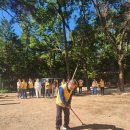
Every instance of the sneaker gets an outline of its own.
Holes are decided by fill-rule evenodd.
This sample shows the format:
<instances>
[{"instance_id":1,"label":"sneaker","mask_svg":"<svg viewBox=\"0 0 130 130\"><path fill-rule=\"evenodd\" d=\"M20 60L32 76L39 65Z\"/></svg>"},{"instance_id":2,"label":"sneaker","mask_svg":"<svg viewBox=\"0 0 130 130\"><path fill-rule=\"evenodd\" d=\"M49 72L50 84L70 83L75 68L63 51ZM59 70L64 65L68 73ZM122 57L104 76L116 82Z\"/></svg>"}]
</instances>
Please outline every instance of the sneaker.
<instances>
[{"instance_id":1,"label":"sneaker","mask_svg":"<svg viewBox=\"0 0 130 130\"><path fill-rule=\"evenodd\" d=\"M69 127L63 127L63 130L70 130L72 129L68 126Z\"/></svg>"}]
</instances>

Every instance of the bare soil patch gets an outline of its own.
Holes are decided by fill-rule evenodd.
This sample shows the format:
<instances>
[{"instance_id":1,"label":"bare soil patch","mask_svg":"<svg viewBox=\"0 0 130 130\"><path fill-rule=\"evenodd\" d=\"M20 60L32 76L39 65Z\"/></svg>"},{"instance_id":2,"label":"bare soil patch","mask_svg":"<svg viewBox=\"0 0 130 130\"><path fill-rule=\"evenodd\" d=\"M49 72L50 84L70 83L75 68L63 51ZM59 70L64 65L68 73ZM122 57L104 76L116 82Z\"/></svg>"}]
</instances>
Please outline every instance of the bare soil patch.
<instances>
[{"instance_id":1,"label":"bare soil patch","mask_svg":"<svg viewBox=\"0 0 130 130\"><path fill-rule=\"evenodd\" d=\"M71 127L75 130L130 130L130 96L128 95L109 95L101 96L86 95L82 96L73 96L72 105L73 109L80 118L80 119L86 124L82 126L82 125L72 112L71 111L70 120L70 127ZM55 121L56 111L55 102L55 98L43 98L35 99L37 98L23 99L17 99L16 95L17 94L14 93L10 94L0 94L0 130L55 130Z\"/></svg>"}]
</instances>

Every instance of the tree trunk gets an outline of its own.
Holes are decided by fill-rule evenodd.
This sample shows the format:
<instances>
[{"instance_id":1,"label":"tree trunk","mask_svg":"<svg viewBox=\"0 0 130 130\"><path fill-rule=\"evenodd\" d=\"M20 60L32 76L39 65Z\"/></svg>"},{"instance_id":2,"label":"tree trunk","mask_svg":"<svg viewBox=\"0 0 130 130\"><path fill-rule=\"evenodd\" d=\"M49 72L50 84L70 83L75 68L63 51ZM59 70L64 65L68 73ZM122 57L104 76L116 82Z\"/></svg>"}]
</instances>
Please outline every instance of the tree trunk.
<instances>
[{"instance_id":1,"label":"tree trunk","mask_svg":"<svg viewBox=\"0 0 130 130\"><path fill-rule=\"evenodd\" d=\"M84 75L86 83L85 85L86 85L88 92L90 90L90 86L89 82L88 73L87 71L88 67L87 63L85 63L83 69L84 67Z\"/></svg>"},{"instance_id":2,"label":"tree trunk","mask_svg":"<svg viewBox=\"0 0 130 130\"><path fill-rule=\"evenodd\" d=\"M58 12L61 17L62 20L62 25L63 25L64 43L65 43L65 62L66 62L66 71L67 71L67 78L70 79L70 72L69 72L69 62L68 62L68 46L67 47L66 26L68 27L69 30L69 26L66 25L65 19L62 11L62 8L59 0L57 0L57 3L59 7ZM64 2L64 8L66 10L66 6ZM65 2L65 1L64 1Z\"/></svg>"},{"instance_id":3,"label":"tree trunk","mask_svg":"<svg viewBox=\"0 0 130 130\"><path fill-rule=\"evenodd\" d=\"M124 91L124 70L123 63L121 58L118 59L119 71L119 87L121 92Z\"/></svg>"},{"instance_id":4,"label":"tree trunk","mask_svg":"<svg viewBox=\"0 0 130 130\"><path fill-rule=\"evenodd\" d=\"M68 49L67 42L66 33L65 26L64 22L62 22L63 24L63 28L64 38L65 42L64 40L65 44L65 56L66 68L67 74L67 78L70 79L69 67L68 56Z\"/></svg>"},{"instance_id":5,"label":"tree trunk","mask_svg":"<svg viewBox=\"0 0 130 130\"><path fill-rule=\"evenodd\" d=\"M57 76L55 63L55 52L53 52L53 60L52 67L53 65L52 69L52 73L53 77L56 77Z\"/></svg>"},{"instance_id":6,"label":"tree trunk","mask_svg":"<svg viewBox=\"0 0 130 130\"><path fill-rule=\"evenodd\" d=\"M50 76L53 77L53 71L52 68L53 70L52 63L52 52L50 52L49 60L50 62Z\"/></svg>"}]
</instances>

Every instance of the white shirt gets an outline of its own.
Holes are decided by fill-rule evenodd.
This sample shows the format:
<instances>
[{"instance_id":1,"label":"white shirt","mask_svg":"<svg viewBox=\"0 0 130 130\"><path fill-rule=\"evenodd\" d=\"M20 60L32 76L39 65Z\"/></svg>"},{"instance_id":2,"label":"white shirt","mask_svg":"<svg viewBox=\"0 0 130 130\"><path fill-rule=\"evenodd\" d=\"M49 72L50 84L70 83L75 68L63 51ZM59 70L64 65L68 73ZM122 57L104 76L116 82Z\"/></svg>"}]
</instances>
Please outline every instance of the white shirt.
<instances>
[{"instance_id":1,"label":"white shirt","mask_svg":"<svg viewBox=\"0 0 130 130\"><path fill-rule=\"evenodd\" d=\"M34 87L36 89L41 89L42 87L40 82L35 82Z\"/></svg>"},{"instance_id":2,"label":"white shirt","mask_svg":"<svg viewBox=\"0 0 130 130\"><path fill-rule=\"evenodd\" d=\"M20 82L17 82L17 88L20 88Z\"/></svg>"}]
</instances>

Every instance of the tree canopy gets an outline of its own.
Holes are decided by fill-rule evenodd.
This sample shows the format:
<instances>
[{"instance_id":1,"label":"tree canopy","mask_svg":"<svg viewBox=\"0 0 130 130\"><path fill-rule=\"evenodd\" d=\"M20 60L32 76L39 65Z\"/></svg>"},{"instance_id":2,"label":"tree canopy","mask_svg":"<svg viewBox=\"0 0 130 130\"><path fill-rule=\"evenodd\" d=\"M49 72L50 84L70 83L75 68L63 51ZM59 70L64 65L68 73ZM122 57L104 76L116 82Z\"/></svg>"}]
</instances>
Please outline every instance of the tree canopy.
<instances>
[{"instance_id":1,"label":"tree canopy","mask_svg":"<svg viewBox=\"0 0 130 130\"><path fill-rule=\"evenodd\" d=\"M52 77L71 78L76 67L77 63L79 64L76 76L74 77L78 79L83 78L88 82L95 78L101 78L100 72L115 72L119 73L119 77L117 80L120 85L120 90L123 91L124 89L124 83L127 82L127 78L130 74L128 70L130 70L129 62L130 52L130 3L125 0L56 0L35 0L31 1L23 0L5 0L0 2L0 10L5 12L12 17L10 21L3 17L0 22L0 72L3 78L11 83L12 82L19 78L33 78ZM13 27L14 23L18 23L22 30L20 37L16 34ZM105 80L109 81L107 78Z\"/></svg>"}]
</instances>

